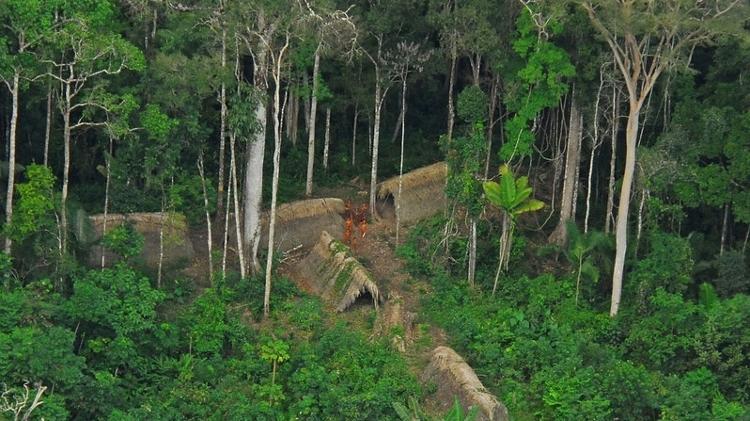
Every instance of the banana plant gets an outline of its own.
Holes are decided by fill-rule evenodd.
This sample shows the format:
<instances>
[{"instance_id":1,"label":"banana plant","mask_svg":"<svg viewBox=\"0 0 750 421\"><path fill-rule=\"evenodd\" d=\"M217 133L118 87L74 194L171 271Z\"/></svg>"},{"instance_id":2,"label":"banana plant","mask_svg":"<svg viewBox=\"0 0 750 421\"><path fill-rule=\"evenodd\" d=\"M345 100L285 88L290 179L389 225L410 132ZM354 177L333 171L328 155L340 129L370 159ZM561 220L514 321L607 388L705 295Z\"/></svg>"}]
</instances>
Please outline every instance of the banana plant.
<instances>
[{"instance_id":1,"label":"banana plant","mask_svg":"<svg viewBox=\"0 0 750 421\"><path fill-rule=\"evenodd\" d=\"M528 177L524 176L516 178L507 164L502 164L499 170L500 182L487 181L482 184L488 202L503 212L503 230L501 237L498 267L494 281L492 294L496 291L500 273L504 268L507 272L513 233L517 219L520 215L542 209L545 204L541 201L531 198L532 189L528 184Z\"/></svg>"},{"instance_id":2,"label":"banana plant","mask_svg":"<svg viewBox=\"0 0 750 421\"><path fill-rule=\"evenodd\" d=\"M601 232L593 230L588 233L582 233L573 221L568 221L567 225L568 239L568 245L566 249L563 249L563 253L569 262L575 267L576 273L576 288L575 303L578 304L580 285L581 281L584 276L594 283L598 282L600 277L600 271L596 264L595 253L599 251L607 250L611 248L611 241L610 237Z\"/></svg>"}]
</instances>

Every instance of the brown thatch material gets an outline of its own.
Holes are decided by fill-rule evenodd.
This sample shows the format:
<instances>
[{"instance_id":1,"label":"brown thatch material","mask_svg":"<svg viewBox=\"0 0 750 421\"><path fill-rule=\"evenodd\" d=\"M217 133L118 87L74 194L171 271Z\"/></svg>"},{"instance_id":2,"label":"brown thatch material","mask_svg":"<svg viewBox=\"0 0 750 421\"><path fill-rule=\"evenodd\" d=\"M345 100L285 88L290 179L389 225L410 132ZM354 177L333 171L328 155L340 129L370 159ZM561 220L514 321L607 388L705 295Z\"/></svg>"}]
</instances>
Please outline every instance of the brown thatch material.
<instances>
[{"instance_id":1,"label":"brown thatch material","mask_svg":"<svg viewBox=\"0 0 750 421\"><path fill-rule=\"evenodd\" d=\"M411 225L441 212L448 205L444 190L447 176L447 165L444 161L432 165L420 168L402 175L402 193L400 198L398 193L399 187L399 177L395 176L379 184L377 191L378 205L377 212L382 218L395 222L396 205L400 206L400 220L402 225Z\"/></svg>"},{"instance_id":2,"label":"brown thatch material","mask_svg":"<svg viewBox=\"0 0 750 421\"><path fill-rule=\"evenodd\" d=\"M343 200L336 198L321 198L293 202L280 205L277 210L276 229L274 241L276 249L285 251L301 246L305 248L311 247L318 241L320 232L327 231L337 238L342 238L344 222L342 216L345 212L345 206ZM267 244L268 214L263 216L261 242L264 248Z\"/></svg>"},{"instance_id":3,"label":"brown thatch material","mask_svg":"<svg viewBox=\"0 0 750 421\"><path fill-rule=\"evenodd\" d=\"M317 294L327 301L339 312L345 311L360 297L367 293L372 297L373 303L377 312L381 296L379 289L371 274L349 253L348 247L336 240L328 232L324 231L319 235L319 240L307 256L297 264L299 272L312 281L309 286L313 293Z\"/></svg>"},{"instance_id":4,"label":"brown thatch material","mask_svg":"<svg viewBox=\"0 0 750 421\"><path fill-rule=\"evenodd\" d=\"M504 405L485 389L473 370L453 349L441 345L433 350L430 362L423 373L422 378L423 383L434 383L437 387L436 397L446 409L452 405L455 396L466 411L473 406L479 407L477 420L492 421L505 421L509 419L508 412Z\"/></svg>"},{"instance_id":5,"label":"brown thatch material","mask_svg":"<svg viewBox=\"0 0 750 421\"><path fill-rule=\"evenodd\" d=\"M164 223L164 255L163 266L169 268L175 268L188 265L193 258L195 253L189 235L185 217L181 214L156 212L152 213L107 214L107 232L125 223L131 224L135 230L144 237L144 246L140 257L147 268L156 270L158 266L160 246L160 228ZM103 252L108 266L120 259L102 246L96 243L91 249L88 260L89 265L96 266L100 264ZM93 236L92 241L98 241L102 237L104 225L104 214L89 216Z\"/></svg>"},{"instance_id":6,"label":"brown thatch material","mask_svg":"<svg viewBox=\"0 0 750 421\"><path fill-rule=\"evenodd\" d=\"M406 350L406 345L412 341L414 337L414 322L416 318L416 313L405 311L402 297L396 293L391 293L386 301L374 328L374 335L377 336L390 338L392 345L403 354Z\"/></svg>"}]
</instances>

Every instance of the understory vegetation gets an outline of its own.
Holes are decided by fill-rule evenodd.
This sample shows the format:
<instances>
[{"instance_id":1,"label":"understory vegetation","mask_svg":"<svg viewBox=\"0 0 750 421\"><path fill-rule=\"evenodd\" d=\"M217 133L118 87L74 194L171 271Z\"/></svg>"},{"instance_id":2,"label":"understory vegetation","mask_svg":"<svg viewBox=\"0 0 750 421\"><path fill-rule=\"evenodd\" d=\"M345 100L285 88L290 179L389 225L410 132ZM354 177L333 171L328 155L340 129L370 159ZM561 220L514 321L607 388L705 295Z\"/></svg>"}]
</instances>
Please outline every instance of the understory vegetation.
<instances>
[{"instance_id":1,"label":"understory vegetation","mask_svg":"<svg viewBox=\"0 0 750 421\"><path fill-rule=\"evenodd\" d=\"M717 293L727 281L718 276L704 283L695 282L695 266L689 241L670 234L652 232L648 247L632 271L632 281L624 293L626 305L616 320L606 315L608 286L596 277L587 276L580 282L580 298L576 292L577 266L565 264L545 273L528 262L538 260L539 248L522 236L515 240L509 272L502 277L495 295L491 295L495 245L491 240L480 244L480 265L477 290L467 287L459 265L446 259L445 249L441 250L444 220L439 218L418 225L399 251L414 277L428 279L432 288L423 295L426 315L447 330L452 344L467 358L486 385L502 399L516 419L587 420L635 419L696 420L740 420L750 411L750 295ZM586 256L593 270L604 270L596 255L608 251L606 243ZM546 250L562 262L569 250ZM459 250L464 246L452 243L447 246ZM724 259L715 263L724 268Z\"/></svg>"},{"instance_id":2,"label":"understory vegetation","mask_svg":"<svg viewBox=\"0 0 750 421\"><path fill-rule=\"evenodd\" d=\"M338 420L469 421L496 413L521 420L750 420L750 1L739 0L0 0L0 420ZM334 240L326 266L309 267L325 230Z\"/></svg>"},{"instance_id":3,"label":"understory vegetation","mask_svg":"<svg viewBox=\"0 0 750 421\"><path fill-rule=\"evenodd\" d=\"M392 350L386 342L372 341L365 334L330 316L319 299L302 294L288 279L276 279L271 319L261 323L256 319L262 310L262 283L257 279L229 279L204 290L192 300L191 282L178 282L166 291L155 290L149 279L121 262L110 269L82 271L74 278L74 290L68 298L55 292L49 280L43 279L21 288L7 289L0 297L0 377L5 385L11 400L21 396L22 385L31 379L51 388L33 416L50 420L75 419L141 420L224 419L397 419L392 402L406 402L409 397L421 397L421 389L402 356ZM7 260L0 272L6 282L15 282Z\"/></svg>"}]
</instances>

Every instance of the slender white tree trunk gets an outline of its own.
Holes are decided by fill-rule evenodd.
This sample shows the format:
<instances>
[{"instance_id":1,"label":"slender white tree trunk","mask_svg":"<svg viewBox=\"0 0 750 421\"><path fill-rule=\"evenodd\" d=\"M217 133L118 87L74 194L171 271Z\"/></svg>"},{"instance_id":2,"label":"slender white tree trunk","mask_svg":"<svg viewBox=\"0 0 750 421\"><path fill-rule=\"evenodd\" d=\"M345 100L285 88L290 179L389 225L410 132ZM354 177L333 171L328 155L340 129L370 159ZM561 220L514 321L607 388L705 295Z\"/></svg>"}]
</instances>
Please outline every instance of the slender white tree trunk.
<instances>
[{"instance_id":1,"label":"slender white tree trunk","mask_svg":"<svg viewBox=\"0 0 750 421\"><path fill-rule=\"evenodd\" d=\"M637 220L637 225L636 240L634 250L634 255L637 259L640 242L642 235L643 223L643 219L646 201L649 196L649 190L645 187L642 192L638 209Z\"/></svg>"},{"instance_id":2,"label":"slender white tree trunk","mask_svg":"<svg viewBox=\"0 0 750 421\"><path fill-rule=\"evenodd\" d=\"M207 244L208 272L209 280L212 286L213 284L213 252L212 247L213 245L212 228L211 218L209 210L209 203L206 185L206 182L202 151L199 156L198 165L199 175L201 179L202 195L203 193L204 210L206 218L207 228Z\"/></svg>"},{"instance_id":3,"label":"slender white tree trunk","mask_svg":"<svg viewBox=\"0 0 750 421\"><path fill-rule=\"evenodd\" d=\"M230 170L229 179L227 185L227 193L225 211L224 220L223 239L222 262L222 266L221 271L222 275L222 279L226 279L226 268L228 248L228 233L230 209L232 208L230 199L232 194L232 185L233 183L232 174ZM235 209L235 213L237 212Z\"/></svg>"},{"instance_id":4,"label":"slender white tree trunk","mask_svg":"<svg viewBox=\"0 0 750 421\"><path fill-rule=\"evenodd\" d=\"M616 168L617 136L619 129L619 96L615 86L613 92L612 122L611 143L610 170L608 185L608 190L607 205L605 215L605 220L604 233L609 234L611 230L611 224L614 218L613 216L615 187L615 182L616 178L615 173Z\"/></svg>"},{"instance_id":5,"label":"slender white tree trunk","mask_svg":"<svg viewBox=\"0 0 750 421\"><path fill-rule=\"evenodd\" d=\"M489 175L489 171L491 159L493 134L494 136L495 115L498 103L499 75L496 75L493 79L491 88L489 108L489 117L486 136L487 140L485 163L484 172L484 179L487 180Z\"/></svg>"},{"instance_id":6,"label":"slender white tree trunk","mask_svg":"<svg viewBox=\"0 0 750 421\"><path fill-rule=\"evenodd\" d=\"M65 84L65 108L63 113L64 129L63 127L64 147L64 154L63 177L61 197L61 213L60 217L61 241L61 257L65 255L67 251L67 203L69 183L69 175L71 152L70 148L71 140L70 115L71 102L71 89L70 84Z\"/></svg>"},{"instance_id":7,"label":"slender white tree trunk","mask_svg":"<svg viewBox=\"0 0 750 421\"><path fill-rule=\"evenodd\" d=\"M359 112L358 104L355 104L354 116L353 120L352 143L352 167L356 167L356 147L357 131Z\"/></svg>"},{"instance_id":8,"label":"slender white tree trunk","mask_svg":"<svg viewBox=\"0 0 750 421\"><path fill-rule=\"evenodd\" d=\"M218 175L217 198L217 206L216 210L218 216L223 213L224 180L225 152L227 107L226 98L226 85L223 81L220 88L220 96L219 100L221 109L220 114L220 127ZM225 73L227 65L226 56L226 29L222 29L221 64L222 72Z\"/></svg>"},{"instance_id":9,"label":"slender white tree trunk","mask_svg":"<svg viewBox=\"0 0 750 421\"><path fill-rule=\"evenodd\" d=\"M477 246L477 221L472 218L471 223L471 230L469 248L468 276L468 282L471 287L473 287L475 283L476 260Z\"/></svg>"},{"instance_id":10,"label":"slender white tree trunk","mask_svg":"<svg viewBox=\"0 0 750 421\"><path fill-rule=\"evenodd\" d=\"M372 121L370 117L370 115L368 115L368 157L372 157L372 148L373 130L373 126Z\"/></svg>"},{"instance_id":11,"label":"slender white tree trunk","mask_svg":"<svg viewBox=\"0 0 750 421\"><path fill-rule=\"evenodd\" d=\"M610 315L615 317L619 310L627 246L627 237L629 209L636 159L636 145L638 136L640 105L637 101L631 99L626 134L626 153L625 166L618 206L616 225L616 249L613 273L612 292Z\"/></svg>"},{"instance_id":12,"label":"slender white tree trunk","mask_svg":"<svg viewBox=\"0 0 750 421\"><path fill-rule=\"evenodd\" d=\"M566 151L565 173L561 198L561 202L560 217L557 226L548 239L549 242L562 246L567 242L567 223L573 218L574 214L575 187L578 182L577 176L580 163L580 150L582 134L582 116L578 107L577 100L577 95L575 89L572 95L569 128Z\"/></svg>"},{"instance_id":13,"label":"slender white tree trunk","mask_svg":"<svg viewBox=\"0 0 750 421\"><path fill-rule=\"evenodd\" d=\"M314 60L312 88L308 134L308 157L306 181L305 194L308 197L312 195L314 169L315 151L315 132L317 109L317 97L319 86L319 78L320 56L321 44L319 44L315 52Z\"/></svg>"},{"instance_id":14,"label":"slender white tree trunk","mask_svg":"<svg viewBox=\"0 0 750 421\"><path fill-rule=\"evenodd\" d=\"M48 160L50 139L51 135L52 113L52 88L51 84L48 85L47 100L46 116L45 137L44 143L43 164L44 166L48 166Z\"/></svg>"},{"instance_id":15,"label":"slender white tree trunk","mask_svg":"<svg viewBox=\"0 0 750 421\"><path fill-rule=\"evenodd\" d=\"M328 170L329 153L330 143L330 124L331 110L329 106L326 110L326 117L325 136L324 145L323 164L324 170Z\"/></svg>"},{"instance_id":16,"label":"slender white tree trunk","mask_svg":"<svg viewBox=\"0 0 750 421\"><path fill-rule=\"evenodd\" d=\"M394 126L394 131L391 139L391 143L395 143L398 137L399 132L402 130L404 121L404 117L405 109L402 108L397 119L397 123L395 127Z\"/></svg>"},{"instance_id":17,"label":"slender white tree trunk","mask_svg":"<svg viewBox=\"0 0 750 421\"><path fill-rule=\"evenodd\" d=\"M375 103L372 145L372 157L371 174L369 198L369 203L370 211L373 216L377 216L376 205L377 172L378 166L378 153L380 132L381 114L381 110L383 99L381 93L381 86L379 74L379 68L376 67Z\"/></svg>"},{"instance_id":18,"label":"slender white tree trunk","mask_svg":"<svg viewBox=\"0 0 750 421\"><path fill-rule=\"evenodd\" d=\"M113 138L110 133L109 140L109 153L106 159L106 174L105 193L105 197L103 213L103 218L102 239L107 234L108 222L108 218L109 196L111 180L111 162L113 151ZM104 269L106 263L104 250L102 250L101 257L101 269Z\"/></svg>"},{"instance_id":19,"label":"slender white tree trunk","mask_svg":"<svg viewBox=\"0 0 750 421\"><path fill-rule=\"evenodd\" d=\"M600 143L599 138L599 111L602 92L604 84L604 73L600 70L600 83L594 108L593 127L593 137L591 140L591 151L589 160L587 180L586 197L586 206L584 220L584 233L588 233L589 229L589 224L592 188L593 170L595 159L596 151Z\"/></svg>"},{"instance_id":20,"label":"slender white tree trunk","mask_svg":"<svg viewBox=\"0 0 750 421\"><path fill-rule=\"evenodd\" d=\"M405 131L402 126L401 134L400 157L399 173L398 194L396 202L396 245L399 245L400 222L401 216L401 211L400 207L401 201L403 178L404 151L405 137ZM402 80L402 93L401 97L402 103L402 109L401 113L403 121L405 121L405 116L407 80L405 74Z\"/></svg>"},{"instance_id":21,"label":"slender white tree trunk","mask_svg":"<svg viewBox=\"0 0 750 421\"><path fill-rule=\"evenodd\" d=\"M165 203L165 194L163 184L162 185L161 210L160 218L159 237L159 256L158 260L157 283L157 289L161 289L162 274L164 255L164 233L166 208Z\"/></svg>"},{"instance_id":22,"label":"slender white tree trunk","mask_svg":"<svg viewBox=\"0 0 750 421\"><path fill-rule=\"evenodd\" d=\"M6 214L6 218L5 222L7 227L11 224L13 212L13 201L15 177L16 149L17 129L19 101L19 93L20 73L17 69L14 73L11 89L12 111L11 115L9 139L8 177L7 183L6 202L5 210ZM4 252L10 256L12 245L12 240L6 236L4 243Z\"/></svg>"},{"instance_id":23,"label":"slender white tree trunk","mask_svg":"<svg viewBox=\"0 0 750 421\"><path fill-rule=\"evenodd\" d=\"M273 170L272 183L271 206L269 217L268 244L265 277L264 302L263 318L267 318L270 312L270 296L272 284L272 278L276 217L277 197L279 178L280 164L281 138L281 132L279 118L279 111L284 106L280 104L281 71L283 55L289 43L289 39L287 34L286 44L280 52L275 62L274 77L275 82L274 99L274 136L275 142L273 160L274 166Z\"/></svg>"},{"instance_id":24,"label":"slender white tree trunk","mask_svg":"<svg viewBox=\"0 0 750 421\"><path fill-rule=\"evenodd\" d=\"M246 270L244 246L241 234L241 221L239 209L239 203L237 179L235 144L236 140L234 133L230 134L230 167L232 182L234 209L235 229L237 241L238 255L241 277L246 279Z\"/></svg>"},{"instance_id":25,"label":"slender white tree trunk","mask_svg":"<svg viewBox=\"0 0 750 421\"><path fill-rule=\"evenodd\" d=\"M448 95L448 110L447 133L448 142L452 141L452 137L455 119L454 98L454 88L456 77L457 53L457 47L454 41L451 48L451 60Z\"/></svg>"},{"instance_id":26,"label":"slender white tree trunk","mask_svg":"<svg viewBox=\"0 0 750 421\"><path fill-rule=\"evenodd\" d=\"M509 217L507 213L503 212L502 217L502 231L501 236L498 257L498 266L494 280L492 292L493 297L496 291L499 280L500 274L505 266L506 255L506 251L509 247L508 240L510 233L510 222Z\"/></svg>"}]
</instances>

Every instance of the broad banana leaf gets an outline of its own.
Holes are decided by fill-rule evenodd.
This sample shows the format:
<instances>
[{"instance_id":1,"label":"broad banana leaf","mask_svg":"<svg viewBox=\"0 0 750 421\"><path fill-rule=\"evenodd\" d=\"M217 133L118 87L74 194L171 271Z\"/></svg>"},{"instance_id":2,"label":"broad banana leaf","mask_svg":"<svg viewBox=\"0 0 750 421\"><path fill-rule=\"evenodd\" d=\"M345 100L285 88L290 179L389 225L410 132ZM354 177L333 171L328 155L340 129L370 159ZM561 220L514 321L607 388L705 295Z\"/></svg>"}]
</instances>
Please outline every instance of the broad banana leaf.
<instances>
[{"instance_id":1,"label":"broad banana leaf","mask_svg":"<svg viewBox=\"0 0 750 421\"><path fill-rule=\"evenodd\" d=\"M514 217L520 215L524 213L536 211L541 209L546 205L542 201L534 199L530 199L517 207L517 208L513 210L512 214Z\"/></svg>"},{"instance_id":2,"label":"broad banana leaf","mask_svg":"<svg viewBox=\"0 0 750 421\"><path fill-rule=\"evenodd\" d=\"M483 188L486 197L489 202L493 205L501 209L505 209L504 208L502 200L501 188L499 184L495 182L491 181L483 182Z\"/></svg>"}]
</instances>

